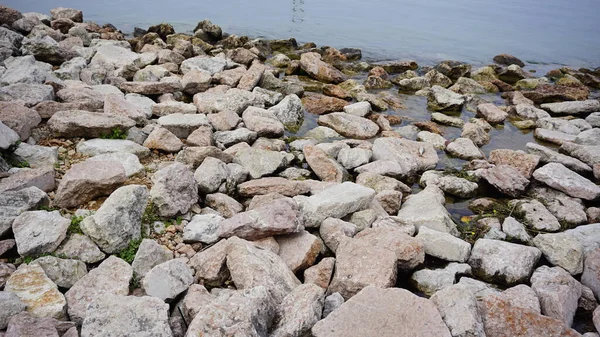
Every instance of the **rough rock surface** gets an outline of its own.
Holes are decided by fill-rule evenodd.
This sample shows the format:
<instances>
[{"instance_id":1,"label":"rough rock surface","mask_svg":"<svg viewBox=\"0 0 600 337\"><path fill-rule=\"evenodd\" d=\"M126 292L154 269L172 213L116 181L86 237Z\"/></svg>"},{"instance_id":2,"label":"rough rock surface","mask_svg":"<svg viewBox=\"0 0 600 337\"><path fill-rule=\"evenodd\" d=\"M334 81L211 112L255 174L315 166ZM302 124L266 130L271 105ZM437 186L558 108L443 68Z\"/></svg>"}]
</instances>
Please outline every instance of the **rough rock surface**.
<instances>
[{"instance_id":1,"label":"rough rock surface","mask_svg":"<svg viewBox=\"0 0 600 337\"><path fill-rule=\"evenodd\" d=\"M14 221L12 226L18 253L22 256L33 255L33 256L45 253L51 253L59 246L66 236L70 221L60 215L58 211L49 212L45 211L28 211L20 214Z\"/></svg>"},{"instance_id":2,"label":"rough rock surface","mask_svg":"<svg viewBox=\"0 0 600 337\"><path fill-rule=\"evenodd\" d=\"M194 282L194 279L192 271L182 259L172 259L157 265L147 272L142 281L142 287L147 295L158 298L164 301L173 301L179 294L188 289L190 285Z\"/></svg>"},{"instance_id":3,"label":"rough rock surface","mask_svg":"<svg viewBox=\"0 0 600 337\"><path fill-rule=\"evenodd\" d=\"M574 316L578 306L578 301L582 293L581 284L560 267L554 267L540 266L533 274L531 278L531 287L536 293L540 300L542 314L559 320L563 322L568 326L572 325Z\"/></svg>"},{"instance_id":4,"label":"rough rock surface","mask_svg":"<svg viewBox=\"0 0 600 337\"><path fill-rule=\"evenodd\" d=\"M551 187L559 190L573 197L589 200L600 198L600 187L589 180L570 170L561 164L557 163L549 163L534 172L533 177L537 180L542 182Z\"/></svg>"},{"instance_id":5,"label":"rough rock surface","mask_svg":"<svg viewBox=\"0 0 600 337\"><path fill-rule=\"evenodd\" d=\"M316 285L310 284L303 284L294 289L291 293L286 296L282 302L277 308L272 330L270 336L300 336L310 332L310 330L321 318L324 301L324 290Z\"/></svg>"},{"instance_id":6,"label":"rough rock surface","mask_svg":"<svg viewBox=\"0 0 600 337\"><path fill-rule=\"evenodd\" d=\"M155 173L152 178L153 185L150 191L150 200L157 209L159 215L166 217L174 216L187 213L192 206L198 202L198 188L192 172L187 166L176 161L175 163L163 168Z\"/></svg>"}]
</instances>

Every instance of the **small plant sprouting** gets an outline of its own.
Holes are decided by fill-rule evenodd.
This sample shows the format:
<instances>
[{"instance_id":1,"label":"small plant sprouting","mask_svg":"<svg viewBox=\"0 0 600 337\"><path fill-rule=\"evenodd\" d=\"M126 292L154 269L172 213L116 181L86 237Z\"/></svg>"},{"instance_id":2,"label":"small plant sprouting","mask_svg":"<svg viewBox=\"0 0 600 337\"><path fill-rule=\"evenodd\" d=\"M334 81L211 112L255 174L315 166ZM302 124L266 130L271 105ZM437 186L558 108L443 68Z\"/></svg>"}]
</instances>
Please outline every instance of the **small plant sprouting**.
<instances>
[{"instance_id":1,"label":"small plant sprouting","mask_svg":"<svg viewBox=\"0 0 600 337\"><path fill-rule=\"evenodd\" d=\"M83 220L86 217L73 215L71 218L71 223L68 229L68 233L71 234L77 233L78 234L83 234L82 229L81 231L80 225Z\"/></svg>"},{"instance_id":2,"label":"small plant sprouting","mask_svg":"<svg viewBox=\"0 0 600 337\"><path fill-rule=\"evenodd\" d=\"M127 133L118 128L113 128L109 134L101 134L100 138L107 139L126 139L127 137Z\"/></svg>"},{"instance_id":3,"label":"small plant sprouting","mask_svg":"<svg viewBox=\"0 0 600 337\"><path fill-rule=\"evenodd\" d=\"M128 247L120 251L117 255L117 256L125 261L130 264L132 263L134 259L138 249L142 241L142 238L139 239L130 241Z\"/></svg>"}]
</instances>

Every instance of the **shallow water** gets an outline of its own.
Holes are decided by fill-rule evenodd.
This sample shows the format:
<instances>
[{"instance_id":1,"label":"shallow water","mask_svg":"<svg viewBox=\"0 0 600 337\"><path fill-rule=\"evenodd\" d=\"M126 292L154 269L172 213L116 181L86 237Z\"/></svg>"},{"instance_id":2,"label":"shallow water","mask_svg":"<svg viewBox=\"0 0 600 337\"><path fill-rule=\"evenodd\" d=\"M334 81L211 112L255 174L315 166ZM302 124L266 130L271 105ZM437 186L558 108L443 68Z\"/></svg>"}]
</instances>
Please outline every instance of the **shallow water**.
<instances>
[{"instance_id":1,"label":"shallow water","mask_svg":"<svg viewBox=\"0 0 600 337\"><path fill-rule=\"evenodd\" d=\"M113 0L91 1L69 0L4 0L3 4L24 11L48 12L52 8L60 6L77 8L84 11L84 19L104 23L112 23L125 32L132 32L135 25L144 28L159 22L171 22L178 31L191 31L198 21L207 18L222 26L226 32L254 37L283 38L294 37L301 41L337 47L355 47L363 49L366 57L373 59L413 58L425 64L444 59L455 59L476 64L487 63L498 53L511 53L529 62L562 64L576 66L600 67L600 45L597 40L600 35L600 1L596 0L430 0L426 1L416 0L257 0L253 1L231 0L218 1L192 0L167 1L161 0Z\"/></svg>"}]
</instances>

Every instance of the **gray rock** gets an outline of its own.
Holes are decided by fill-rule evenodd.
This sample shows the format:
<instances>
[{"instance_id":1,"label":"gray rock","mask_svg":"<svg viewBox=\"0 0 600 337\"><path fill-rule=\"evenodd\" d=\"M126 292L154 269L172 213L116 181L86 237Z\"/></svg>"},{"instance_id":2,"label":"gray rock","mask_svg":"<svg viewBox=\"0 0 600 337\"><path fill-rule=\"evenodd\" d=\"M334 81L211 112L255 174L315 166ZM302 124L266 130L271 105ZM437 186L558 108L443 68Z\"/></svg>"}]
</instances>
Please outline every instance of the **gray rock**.
<instances>
[{"instance_id":1,"label":"gray rock","mask_svg":"<svg viewBox=\"0 0 600 337\"><path fill-rule=\"evenodd\" d=\"M65 311L67 303L64 296L58 289L56 284L51 281L46 275L43 269L38 265L23 265L10 276L5 285L4 291L14 293L27 307L27 312L33 316L55 318L61 320L66 318Z\"/></svg>"},{"instance_id":2,"label":"gray rock","mask_svg":"<svg viewBox=\"0 0 600 337\"><path fill-rule=\"evenodd\" d=\"M413 273L411 277L411 281L416 287L420 291L430 296L437 292L449 287L450 287L456 283L457 276L462 275L471 275L471 267L467 264L452 262L443 268L437 269L422 269Z\"/></svg>"},{"instance_id":3,"label":"gray rock","mask_svg":"<svg viewBox=\"0 0 600 337\"><path fill-rule=\"evenodd\" d=\"M14 146L19 140L20 142L20 137L17 133L0 121L0 149L2 150L6 150L10 147Z\"/></svg>"},{"instance_id":4,"label":"gray rock","mask_svg":"<svg viewBox=\"0 0 600 337\"><path fill-rule=\"evenodd\" d=\"M47 193L55 189L55 172L53 168L40 168L38 169L21 169L0 181L0 191L4 193L10 191L16 191L31 187L36 187Z\"/></svg>"},{"instance_id":5,"label":"gray rock","mask_svg":"<svg viewBox=\"0 0 600 337\"><path fill-rule=\"evenodd\" d=\"M341 165L348 169L353 169L362 165L369 163L372 156L372 151L368 149L356 148L352 148L350 149L341 149L337 157L337 158Z\"/></svg>"},{"instance_id":6,"label":"gray rock","mask_svg":"<svg viewBox=\"0 0 600 337\"><path fill-rule=\"evenodd\" d=\"M372 149L374 161L382 160L395 161L401 166L401 172L396 176L409 177L419 172L435 168L439 160L437 153L433 146L427 143L389 137L375 139ZM374 173L387 175L382 172L371 172Z\"/></svg>"},{"instance_id":7,"label":"gray rock","mask_svg":"<svg viewBox=\"0 0 600 337\"><path fill-rule=\"evenodd\" d=\"M78 260L64 259L53 256L43 256L30 263L39 265L43 268L46 275L57 285L62 288L66 288L67 289L71 287L80 279L87 274L87 268L85 263Z\"/></svg>"},{"instance_id":8,"label":"gray rock","mask_svg":"<svg viewBox=\"0 0 600 337\"><path fill-rule=\"evenodd\" d=\"M111 295L119 295L126 296L129 292L129 285L133 272L131 266L126 262L114 256L110 256L97 267L93 269L70 288L65 294L68 305L68 312L71 320L79 324L83 322L87 315L87 309L90 304L96 300Z\"/></svg>"},{"instance_id":9,"label":"gray rock","mask_svg":"<svg viewBox=\"0 0 600 337\"><path fill-rule=\"evenodd\" d=\"M539 300L535 291L528 286L522 284L509 288L502 292L501 297L507 300L511 305L532 310L537 313L541 313L541 310Z\"/></svg>"},{"instance_id":10,"label":"gray rock","mask_svg":"<svg viewBox=\"0 0 600 337\"><path fill-rule=\"evenodd\" d=\"M60 244L66 236L67 230L70 224L69 220L61 216L58 211L49 212L45 211L29 211L21 214L15 219L12 226L18 252L21 256L34 255L53 252Z\"/></svg>"},{"instance_id":11,"label":"gray rock","mask_svg":"<svg viewBox=\"0 0 600 337\"><path fill-rule=\"evenodd\" d=\"M536 128L534 132L534 137L541 140L559 145L560 145L566 142L574 142L576 136L572 134L568 134L563 132L552 130L541 128Z\"/></svg>"},{"instance_id":12,"label":"gray rock","mask_svg":"<svg viewBox=\"0 0 600 337\"><path fill-rule=\"evenodd\" d=\"M349 182L346 182L341 184L337 184L331 187L309 197L294 197L300 206L300 211L306 227L317 227L327 218L341 218L347 215L367 208L375 196L375 191L369 188Z\"/></svg>"},{"instance_id":13,"label":"gray rock","mask_svg":"<svg viewBox=\"0 0 600 337\"><path fill-rule=\"evenodd\" d=\"M193 272L182 259L172 259L155 266L148 272L147 272L142 281L142 287L147 295L159 298L164 301L171 302L181 293L188 289L190 285L194 282Z\"/></svg>"},{"instance_id":14,"label":"gray rock","mask_svg":"<svg viewBox=\"0 0 600 337\"><path fill-rule=\"evenodd\" d=\"M77 53L62 46L55 40L48 36L42 37L28 37L22 40L21 53L25 55L33 55L37 60L55 65L59 65L77 56Z\"/></svg>"},{"instance_id":15,"label":"gray rock","mask_svg":"<svg viewBox=\"0 0 600 337\"><path fill-rule=\"evenodd\" d=\"M545 163L549 163L554 162L559 163L572 170L578 172L583 173L590 172L591 170L590 166L583 162L578 159L559 153L551 149L535 143L527 143L526 145L528 153L534 154L540 156L540 162Z\"/></svg>"},{"instance_id":16,"label":"gray rock","mask_svg":"<svg viewBox=\"0 0 600 337\"><path fill-rule=\"evenodd\" d=\"M133 275L135 279L140 280L154 267L170 260L173 258L173 253L167 248L158 244L157 242L151 239L143 239L132 263Z\"/></svg>"},{"instance_id":17,"label":"gray rock","mask_svg":"<svg viewBox=\"0 0 600 337\"><path fill-rule=\"evenodd\" d=\"M560 230L561 226L557 219L546 208L542 203L534 199L530 200L513 200L508 204L513 207L514 212L518 217L522 218L525 223L536 230L554 232Z\"/></svg>"},{"instance_id":18,"label":"gray rock","mask_svg":"<svg viewBox=\"0 0 600 337\"><path fill-rule=\"evenodd\" d=\"M328 127L321 126L317 126L309 131L305 134L305 137L314 139L319 140L334 138L343 138L341 135L334 130Z\"/></svg>"},{"instance_id":19,"label":"gray rock","mask_svg":"<svg viewBox=\"0 0 600 337\"><path fill-rule=\"evenodd\" d=\"M426 131L422 131L417 134L417 141L419 141L431 144L434 148L442 150L445 149L447 140L442 136L435 133L430 132Z\"/></svg>"},{"instance_id":20,"label":"gray rock","mask_svg":"<svg viewBox=\"0 0 600 337\"><path fill-rule=\"evenodd\" d=\"M555 234L538 234L533 240L533 244L540 249L548 261L552 264L563 268L572 275L580 274L583 270L583 262L584 258L583 249L581 244L576 237L566 233L557 233Z\"/></svg>"},{"instance_id":21,"label":"gray rock","mask_svg":"<svg viewBox=\"0 0 600 337\"><path fill-rule=\"evenodd\" d=\"M448 261L466 262L469 256L471 248L470 244L452 235L434 230L432 230L425 226L420 226L418 235L415 237L422 242L425 249L425 253L432 256Z\"/></svg>"},{"instance_id":22,"label":"gray rock","mask_svg":"<svg viewBox=\"0 0 600 337\"><path fill-rule=\"evenodd\" d=\"M257 179L265 175L269 175L282 168L288 165L289 161L288 156L285 152L280 152L270 151L252 148L250 148L237 152L234 157L234 162L241 165L248 170L250 177Z\"/></svg>"},{"instance_id":23,"label":"gray rock","mask_svg":"<svg viewBox=\"0 0 600 337\"><path fill-rule=\"evenodd\" d=\"M533 274L531 278L532 289L535 291L540 300L542 313L547 316L560 320L568 326L572 325L574 316L578 306L578 301L582 293L581 284L565 271L558 267L550 268L546 266L540 266Z\"/></svg>"},{"instance_id":24,"label":"gray rock","mask_svg":"<svg viewBox=\"0 0 600 337\"><path fill-rule=\"evenodd\" d=\"M446 150L448 153L461 159L467 160L480 159L484 158L483 152L475 145L471 139L467 138L457 138L446 146Z\"/></svg>"},{"instance_id":25,"label":"gray rock","mask_svg":"<svg viewBox=\"0 0 600 337\"><path fill-rule=\"evenodd\" d=\"M150 150L129 140L111 139L91 139L77 144L77 152L83 155L90 156L95 156L103 154L121 152L131 153L136 155L140 158L150 155Z\"/></svg>"},{"instance_id":26,"label":"gray rock","mask_svg":"<svg viewBox=\"0 0 600 337\"><path fill-rule=\"evenodd\" d=\"M86 317L82 324L81 337L101 336L142 334L149 337L168 337L173 336L171 329L168 322L169 314L169 306L163 302L156 298L146 296L142 297L107 294L92 301L87 309Z\"/></svg>"},{"instance_id":27,"label":"gray rock","mask_svg":"<svg viewBox=\"0 0 600 337\"><path fill-rule=\"evenodd\" d=\"M198 187L193 175L189 168L185 165L175 161L174 163L157 171L152 178L153 186L150 191L150 200L156 206L159 215L165 217L171 217L188 212L190 208L198 202Z\"/></svg>"},{"instance_id":28,"label":"gray rock","mask_svg":"<svg viewBox=\"0 0 600 337\"><path fill-rule=\"evenodd\" d=\"M333 218L326 218L321 224L319 229L319 233L321 238L325 244L334 254L337 250L337 248L344 237L353 237L357 232L357 228L354 224L339 219Z\"/></svg>"},{"instance_id":29,"label":"gray rock","mask_svg":"<svg viewBox=\"0 0 600 337\"><path fill-rule=\"evenodd\" d=\"M58 162L58 147L48 147L35 145L31 145L26 143L20 143L15 150L13 154L22 161L26 161L31 168L54 167Z\"/></svg>"},{"instance_id":30,"label":"gray rock","mask_svg":"<svg viewBox=\"0 0 600 337\"><path fill-rule=\"evenodd\" d=\"M585 257L583 274L581 276L581 283L586 286L592 290L596 297L599 297L600 291L600 259L598 259L600 256L600 249L596 249L589 252L587 252Z\"/></svg>"},{"instance_id":31,"label":"gray rock","mask_svg":"<svg viewBox=\"0 0 600 337\"><path fill-rule=\"evenodd\" d=\"M331 128L340 134L345 137L357 139L366 139L373 138L379 131L379 127L373 122L365 118L345 113L334 112L332 113L320 116L318 120L318 124Z\"/></svg>"},{"instance_id":32,"label":"gray rock","mask_svg":"<svg viewBox=\"0 0 600 337\"><path fill-rule=\"evenodd\" d=\"M219 235L219 227L224 218L215 214L200 214L194 216L190 222L184 227L183 236L183 240L186 242L200 242L210 244L218 241Z\"/></svg>"},{"instance_id":33,"label":"gray rock","mask_svg":"<svg viewBox=\"0 0 600 337\"><path fill-rule=\"evenodd\" d=\"M63 63L62 63L59 69L54 71L54 75L60 79L65 80L73 80L77 81L80 80L80 74L81 70L87 66L87 62L85 58L81 57L75 57Z\"/></svg>"},{"instance_id":34,"label":"gray rock","mask_svg":"<svg viewBox=\"0 0 600 337\"><path fill-rule=\"evenodd\" d=\"M264 286L272 297L275 303L281 303L285 297L296 287L301 284L298 280L280 257L270 251L257 248L249 242L232 236L228 241L229 246L227 249L227 267L231 273L231 278L237 289L248 289L260 286Z\"/></svg>"},{"instance_id":35,"label":"gray rock","mask_svg":"<svg viewBox=\"0 0 600 337\"><path fill-rule=\"evenodd\" d=\"M444 206L444 194L436 185L429 185L422 191L416 194L409 196L398 213L398 220L404 224L413 224L417 230L422 226L426 226L434 230L447 233L454 235L458 235L458 231L448 212Z\"/></svg>"},{"instance_id":36,"label":"gray rock","mask_svg":"<svg viewBox=\"0 0 600 337\"><path fill-rule=\"evenodd\" d=\"M4 64L7 68L0 78L0 84L4 86L22 83L23 84L43 84L50 75L52 71L52 66L46 63L36 61L34 57L30 55L28 56L18 57L6 60Z\"/></svg>"},{"instance_id":37,"label":"gray rock","mask_svg":"<svg viewBox=\"0 0 600 337\"><path fill-rule=\"evenodd\" d=\"M84 219L81 224L81 229L88 236L106 253L115 253L127 247L130 241L139 239L141 236L141 221L148 202L148 192L146 187L142 185L129 185L120 188L113 192L98 210L95 214Z\"/></svg>"},{"instance_id":38,"label":"gray rock","mask_svg":"<svg viewBox=\"0 0 600 337\"><path fill-rule=\"evenodd\" d=\"M498 165L496 166L482 171L481 175L489 184L493 186L502 193L513 197L517 197L523 193L529 184L529 180L522 175L519 171L511 166L505 165Z\"/></svg>"},{"instance_id":39,"label":"gray rock","mask_svg":"<svg viewBox=\"0 0 600 337\"><path fill-rule=\"evenodd\" d=\"M105 258L105 254L101 251L91 239L84 235L74 233L68 238L55 250L55 255L71 259L77 259L86 263L96 263L103 260Z\"/></svg>"},{"instance_id":40,"label":"gray rock","mask_svg":"<svg viewBox=\"0 0 600 337\"><path fill-rule=\"evenodd\" d=\"M460 197L467 198L473 196L476 192L478 188L478 184L469 180L451 175L444 174L443 172L433 171L427 171L422 174L419 184L426 186L432 184L438 186L443 192Z\"/></svg>"},{"instance_id":41,"label":"gray rock","mask_svg":"<svg viewBox=\"0 0 600 337\"><path fill-rule=\"evenodd\" d=\"M119 88L127 93L133 93L145 95L160 95L166 93L170 93L180 91L182 90L182 85L178 80L176 81L147 82L124 82L119 85Z\"/></svg>"},{"instance_id":42,"label":"gray rock","mask_svg":"<svg viewBox=\"0 0 600 337\"><path fill-rule=\"evenodd\" d=\"M116 129L121 131L125 131L135 125L135 121L127 117L105 113L97 113L80 110L72 110L68 111L60 111L54 114L47 123L52 131L61 136L71 138L77 137L90 138L94 138L108 135Z\"/></svg>"},{"instance_id":43,"label":"gray rock","mask_svg":"<svg viewBox=\"0 0 600 337\"><path fill-rule=\"evenodd\" d=\"M278 137L283 135L284 131L284 126L273 112L255 107L249 107L242 113L242 119L246 127L250 130L256 132L258 136L271 137Z\"/></svg>"},{"instance_id":44,"label":"gray rock","mask_svg":"<svg viewBox=\"0 0 600 337\"><path fill-rule=\"evenodd\" d=\"M323 319L327 317L332 312L341 306L344 302L344 298L338 293L333 293L325 298L323 308L323 312L322 317Z\"/></svg>"},{"instance_id":45,"label":"gray rock","mask_svg":"<svg viewBox=\"0 0 600 337\"><path fill-rule=\"evenodd\" d=\"M191 337L203 335L210 336L226 335L233 336L247 336L252 337L267 336L269 328L276 311L276 305L270 295L267 288L263 286L258 286L252 288L237 290L224 289L218 293L216 299L206 305L204 310L199 311L189 326L186 337Z\"/></svg>"},{"instance_id":46,"label":"gray rock","mask_svg":"<svg viewBox=\"0 0 600 337\"><path fill-rule=\"evenodd\" d=\"M600 145L589 146L572 143L563 143L561 146L560 151L568 155L576 158L582 161L590 166L593 166L600 163Z\"/></svg>"},{"instance_id":47,"label":"gray rock","mask_svg":"<svg viewBox=\"0 0 600 337\"><path fill-rule=\"evenodd\" d=\"M465 100L463 96L452 91L436 85L434 85L430 90L428 96L428 107L434 111L451 110L459 110L462 106L464 104Z\"/></svg>"},{"instance_id":48,"label":"gray rock","mask_svg":"<svg viewBox=\"0 0 600 337\"><path fill-rule=\"evenodd\" d=\"M175 113L160 117L157 123L171 132L175 135L180 138L186 138L195 130L199 127L205 125L209 125L208 120L204 114L189 114Z\"/></svg>"},{"instance_id":49,"label":"gray rock","mask_svg":"<svg viewBox=\"0 0 600 337\"><path fill-rule=\"evenodd\" d=\"M126 177L130 177L138 174L144 171L144 166L140 163L139 158L135 155L130 153L124 152L115 152L113 153L109 153L97 155L86 160L91 162L98 161L116 161L122 164L125 170Z\"/></svg>"},{"instance_id":50,"label":"gray rock","mask_svg":"<svg viewBox=\"0 0 600 337\"><path fill-rule=\"evenodd\" d=\"M535 179L551 187L561 191L573 197L580 198L587 200L593 200L600 197L600 187L599 187L589 180L570 170L563 165L558 163L549 163L535 171L533 175Z\"/></svg>"},{"instance_id":51,"label":"gray rock","mask_svg":"<svg viewBox=\"0 0 600 337\"><path fill-rule=\"evenodd\" d=\"M595 112L600 110L600 102L597 100L587 100L585 101L559 102L560 103L546 103L541 105L541 108L545 110L555 114L570 115L574 115L578 114Z\"/></svg>"},{"instance_id":52,"label":"gray rock","mask_svg":"<svg viewBox=\"0 0 600 337\"><path fill-rule=\"evenodd\" d=\"M462 128L464 124L465 125L464 121L457 117L448 116L448 115L442 113L436 112L432 113L431 114L431 120L434 122L441 124L457 127Z\"/></svg>"},{"instance_id":53,"label":"gray rock","mask_svg":"<svg viewBox=\"0 0 600 337\"><path fill-rule=\"evenodd\" d=\"M207 249L197 253L189 260L188 265L195 270L195 278L199 282L212 287L217 287L222 285L229 279L230 275L229 271L227 268L226 261L228 245L227 240L221 240Z\"/></svg>"},{"instance_id":54,"label":"gray rock","mask_svg":"<svg viewBox=\"0 0 600 337\"><path fill-rule=\"evenodd\" d=\"M194 103L200 113L208 113L206 114L217 113L228 110L240 115L247 107L252 106L263 108L264 106L264 101L261 94L235 88L231 88L224 92L209 90L205 92L198 93L194 95Z\"/></svg>"},{"instance_id":55,"label":"gray rock","mask_svg":"<svg viewBox=\"0 0 600 337\"><path fill-rule=\"evenodd\" d=\"M314 326L311 333L316 337L331 336L370 336L373 331L377 331L377 335L382 337L397 336L431 336L448 337L452 336L435 306L430 300L419 297L406 290L397 288L389 289L382 289L375 287L367 287L358 294L343 304ZM388 320L389 315L400 319ZM422 308L418 311L411 309L416 307ZM365 312L365 307L372 308Z\"/></svg>"},{"instance_id":56,"label":"gray rock","mask_svg":"<svg viewBox=\"0 0 600 337\"><path fill-rule=\"evenodd\" d=\"M485 335L482 319L477 308L477 300L475 296L468 287L459 284L451 286L437 292L431 297L431 301L435 304L442 318L450 330L452 337L484 337Z\"/></svg>"},{"instance_id":57,"label":"gray rock","mask_svg":"<svg viewBox=\"0 0 600 337\"><path fill-rule=\"evenodd\" d=\"M21 312L25 311L27 307L26 304L21 301L18 296L10 292L6 291L2 291L0 294L0 329L6 329L11 318Z\"/></svg>"},{"instance_id":58,"label":"gray rock","mask_svg":"<svg viewBox=\"0 0 600 337\"><path fill-rule=\"evenodd\" d=\"M530 235L528 234L524 225L516 220L515 218L511 217L506 217L502 225L502 230L507 236L507 237L515 239L523 243L530 243L532 239Z\"/></svg>"},{"instance_id":59,"label":"gray rock","mask_svg":"<svg viewBox=\"0 0 600 337\"><path fill-rule=\"evenodd\" d=\"M3 124L17 133L22 141L27 140L31 133L31 129L35 128L41 121L39 114L34 110L28 108L17 102L0 102L0 120Z\"/></svg>"},{"instance_id":60,"label":"gray rock","mask_svg":"<svg viewBox=\"0 0 600 337\"><path fill-rule=\"evenodd\" d=\"M48 205L49 203L49 199L46 193L36 187L29 187L14 191L3 191L0 195L0 237L3 237L11 229L14 219L22 213L28 211L36 209L41 206Z\"/></svg>"},{"instance_id":61,"label":"gray rock","mask_svg":"<svg viewBox=\"0 0 600 337\"><path fill-rule=\"evenodd\" d=\"M279 246L279 255L294 273L305 269L313 265L322 249L322 241L314 235L311 234L304 230L297 233L279 236L275 237Z\"/></svg>"},{"instance_id":62,"label":"gray rock","mask_svg":"<svg viewBox=\"0 0 600 337\"><path fill-rule=\"evenodd\" d=\"M48 85L24 83L16 83L18 84L13 84L0 88L0 101L14 101L19 100L23 102L25 106L30 107L34 106L41 102L54 100L54 92L52 87Z\"/></svg>"},{"instance_id":63,"label":"gray rock","mask_svg":"<svg viewBox=\"0 0 600 337\"><path fill-rule=\"evenodd\" d=\"M542 254L539 249L506 242L497 240L479 239L475 243L471 251L471 255L468 262L473 269L474 273L483 279L489 281L493 280L510 286L528 279Z\"/></svg>"},{"instance_id":64,"label":"gray rock","mask_svg":"<svg viewBox=\"0 0 600 337\"><path fill-rule=\"evenodd\" d=\"M316 285L310 284L304 284L296 288L289 294L284 299L277 309L271 334L271 336L300 336L309 332L312 327L320 320L322 313L324 298L324 290Z\"/></svg>"},{"instance_id":65,"label":"gray rock","mask_svg":"<svg viewBox=\"0 0 600 337\"><path fill-rule=\"evenodd\" d=\"M228 147L235 144L245 142L249 144L253 142L257 137L257 133L246 128L240 128L230 131L223 131L215 132L213 137L216 144L222 148Z\"/></svg>"}]
</instances>

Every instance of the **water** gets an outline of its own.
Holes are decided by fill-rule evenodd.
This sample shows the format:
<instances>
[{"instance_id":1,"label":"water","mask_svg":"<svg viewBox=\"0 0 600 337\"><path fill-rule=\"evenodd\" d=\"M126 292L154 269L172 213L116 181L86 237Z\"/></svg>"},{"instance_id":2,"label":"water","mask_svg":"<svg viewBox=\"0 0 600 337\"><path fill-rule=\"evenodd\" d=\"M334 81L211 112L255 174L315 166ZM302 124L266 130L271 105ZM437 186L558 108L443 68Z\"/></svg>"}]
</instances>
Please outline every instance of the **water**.
<instances>
[{"instance_id":1,"label":"water","mask_svg":"<svg viewBox=\"0 0 600 337\"><path fill-rule=\"evenodd\" d=\"M84 19L104 23L112 23L125 32L131 32L136 25L143 28L159 22L171 22L179 32L191 31L197 22L206 18L222 26L226 32L254 37L283 38L294 37L303 42L313 41L319 45L361 48L368 59L414 58L424 65L444 59L455 59L476 64L489 63L494 55L501 53L511 53L529 62L545 64L594 67L600 66L600 45L597 40L600 35L600 20L596 17L600 11L600 1L596 0L402 0L225 0L221 1L189 0L168 1L160 0L104 0L100 1L62 0L3 0L4 4L22 11L34 11L48 13L50 9L58 6L78 8L84 11Z\"/></svg>"}]
</instances>

